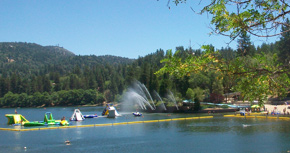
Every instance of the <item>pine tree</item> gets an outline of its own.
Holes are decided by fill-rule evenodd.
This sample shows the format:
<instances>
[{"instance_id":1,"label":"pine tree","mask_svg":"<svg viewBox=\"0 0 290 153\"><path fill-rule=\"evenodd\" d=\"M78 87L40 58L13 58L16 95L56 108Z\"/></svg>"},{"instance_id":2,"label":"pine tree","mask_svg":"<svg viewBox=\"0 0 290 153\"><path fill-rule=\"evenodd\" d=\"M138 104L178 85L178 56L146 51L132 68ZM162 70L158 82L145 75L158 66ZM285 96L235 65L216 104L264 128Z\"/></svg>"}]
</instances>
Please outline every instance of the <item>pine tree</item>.
<instances>
[{"instance_id":1,"label":"pine tree","mask_svg":"<svg viewBox=\"0 0 290 153\"><path fill-rule=\"evenodd\" d=\"M8 92L8 88L6 83L6 79L5 79L2 77L0 77L0 97L2 97Z\"/></svg>"},{"instance_id":2,"label":"pine tree","mask_svg":"<svg viewBox=\"0 0 290 153\"><path fill-rule=\"evenodd\" d=\"M282 26L281 32L285 32L282 35L278 44L279 44L278 48L279 50L279 60L283 63L284 63L288 64L290 60L290 31L287 30L290 30L290 27L286 26ZM288 18L286 21L287 25L289 25L290 23ZM289 32L286 32L287 31Z\"/></svg>"},{"instance_id":3,"label":"pine tree","mask_svg":"<svg viewBox=\"0 0 290 153\"><path fill-rule=\"evenodd\" d=\"M250 40L250 36L249 35L248 36L246 32L242 32L240 36L240 39L238 39L238 47L237 52L238 56L245 56L249 55L251 56L255 54L255 49L252 44Z\"/></svg>"},{"instance_id":4,"label":"pine tree","mask_svg":"<svg viewBox=\"0 0 290 153\"><path fill-rule=\"evenodd\" d=\"M163 77L162 81L161 82L159 90L160 96L165 97L169 89L169 75L168 74L164 74Z\"/></svg>"},{"instance_id":5,"label":"pine tree","mask_svg":"<svg viewBox=\"0 0 290 153\"><path fill-rule=\"evenodd\" d=\"M140 77L140 82L141 82L147 87L149 87L150 71L149 70L150 66L147 62L143 64L142 67L142 73Z\"/></svg>"},{"instance_id":6,"label":"pine tree","mask_svg":"<svg viewBox=\"0 0 290 153\"><path fill-rule=\"evenodd\" d=\"M52 88L51 83L48 77L44 76L43 79L43 92L47 92L50 93L51 89Z\"/></svg>"},{"instance_id":7,"label":"pine tree","mask_svg":"<svg viewBox=\"0 0 290 153\"><path fill-rule=\"evenodd\" d=\"M194 111L199 111L201 108L200 104L200 100L196 97L194 100Z\"/></svg>"},{"instance_id":8,"label":"pine tree","mask_svg":"<svg viewBox=\"0 0 290 153\"><path fill-rule=\"evenodd\" d=\"M10 91L13 93L17 93L17 80L18 82L16 74L14 72L10 78Z\"/></svg>"},{"instance_id":9,"label":"pine tree","mask_svg":"<svg viewBox=\"0 0 290 153\"><path fill-rule=\"evenodd\" d=\"M61 89L60 78L59 73L55 73L54 80L54 89L53 87L54 91L60 91Z\"/></svg>"}]
</instances>

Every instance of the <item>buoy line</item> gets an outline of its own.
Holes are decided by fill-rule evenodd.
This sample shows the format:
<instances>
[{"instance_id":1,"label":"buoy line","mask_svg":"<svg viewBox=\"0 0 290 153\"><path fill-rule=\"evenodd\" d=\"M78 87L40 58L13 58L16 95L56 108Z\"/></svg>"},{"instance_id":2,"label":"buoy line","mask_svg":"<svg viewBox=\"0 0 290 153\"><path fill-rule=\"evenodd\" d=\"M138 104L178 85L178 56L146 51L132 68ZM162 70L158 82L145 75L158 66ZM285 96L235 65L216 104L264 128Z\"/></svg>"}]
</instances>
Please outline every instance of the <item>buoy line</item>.
<instances>
[{"instance_id":1,"label":"buoy line","mask_svg":"<svg viewBox=\"0 0 290 153\"><path fill-rule=\"evenodd\" d=\"M179 118L166 119L154 120L137 121L125 122L115 123L97 124L79 125L66 126L52 127L34 128L24 129L20 129L4 128L0 128L0 130L11 131L27 131L44 130L59 129L74 128L91 127L109 126L115 126L120 125L133 124L150 123L159 122L163 122L176 121L185 120L202 119L213 118L213 116L203 116L199 117L195 117Z\"/></svg>"}]
</instances>

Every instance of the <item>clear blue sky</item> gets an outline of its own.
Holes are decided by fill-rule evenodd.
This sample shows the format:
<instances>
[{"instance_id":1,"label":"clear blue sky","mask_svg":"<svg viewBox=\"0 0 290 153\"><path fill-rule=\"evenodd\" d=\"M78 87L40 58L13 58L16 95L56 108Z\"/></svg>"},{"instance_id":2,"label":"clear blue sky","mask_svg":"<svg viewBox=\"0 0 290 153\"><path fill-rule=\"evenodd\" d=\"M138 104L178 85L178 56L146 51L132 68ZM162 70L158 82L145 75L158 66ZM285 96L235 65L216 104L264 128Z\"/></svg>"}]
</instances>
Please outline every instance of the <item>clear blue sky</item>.
<instances>
[{"instance_id":1,"label":"clear blue sky","mask_svg":"<svg viewBox=\"0 0 290 153\"><path fill-rule=\"evenodd\" d=\"M137 58L154 52L160 48L165 50L170 49L175 50L175 47L180 46L189 47L191 41L192 48L197 49L204 44L213 44L216 48L227 47L226 42L230 42L227 37L221 36L208 35L211 31L209 28L209 18L205 15L199 15L194 13L190 7L198 11L203 6L196 4L200 1L193 0L185 4L176 5L170 2L170 10L167 6L167 0L68 0L0 0L0 42L26 42L35 43L46 46L49 45L58 45L67 49L78 55L112 55L133 58ZM237 45L234 41L230 46L235 49ZM262 42L254 40L255 44Z\"/></svg>"}]
</instances>

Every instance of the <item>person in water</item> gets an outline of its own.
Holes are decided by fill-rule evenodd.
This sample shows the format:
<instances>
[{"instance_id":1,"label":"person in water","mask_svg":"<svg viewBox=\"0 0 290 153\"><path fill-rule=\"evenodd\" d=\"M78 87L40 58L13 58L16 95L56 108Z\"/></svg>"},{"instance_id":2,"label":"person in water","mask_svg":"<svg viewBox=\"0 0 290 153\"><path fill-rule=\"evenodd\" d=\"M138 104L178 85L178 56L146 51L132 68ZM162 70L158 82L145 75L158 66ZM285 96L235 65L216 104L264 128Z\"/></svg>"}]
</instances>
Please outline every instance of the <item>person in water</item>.
<instances>
[{"instance_id":1,"label":"person in water","mask_svg":"<svg viewBox=\"0 0 290 153\"><path fill-rule=\"evenodd\" d=\"M70 145L70 141L68 140L65 141L66 145Z\"/></svg>"},{"instance_id":2,"label":"person in water","mask_svg":"<svg viewBox=\"0 0 290 153\"><path fill-rule=\"evenodd\" d=\"M61 119L61 121L65 120L65 116L64 115Z\"/></svg>"}]
</instances>

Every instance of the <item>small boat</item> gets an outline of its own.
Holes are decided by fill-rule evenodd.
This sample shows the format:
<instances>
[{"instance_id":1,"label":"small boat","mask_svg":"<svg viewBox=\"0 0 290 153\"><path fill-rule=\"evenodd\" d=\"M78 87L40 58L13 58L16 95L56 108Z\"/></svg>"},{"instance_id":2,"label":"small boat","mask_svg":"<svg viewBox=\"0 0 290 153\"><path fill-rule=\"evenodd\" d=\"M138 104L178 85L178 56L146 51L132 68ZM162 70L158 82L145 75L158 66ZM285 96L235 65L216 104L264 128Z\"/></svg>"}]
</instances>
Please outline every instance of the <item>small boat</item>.
<instances>
[{"instance_id":1,"label":"small boat","mask_svg":"<svg viewBox=\"0 0 290 153\"><path fill-rule=\"evenodd\" d=\"M94 118L99 116L97 114L93 114L91 115L83 115L84 118Z\"/></svg>"},{"instance_id":2,"label":"small boat","mask_svg":"<svg viewBox=\"0 0 290 153\"><path fill-rule=\"evenodd\" d=\"M133 112L132 114L135 116L142 116L142 114L138 112Z\"/></svg>"}]
</instances>

